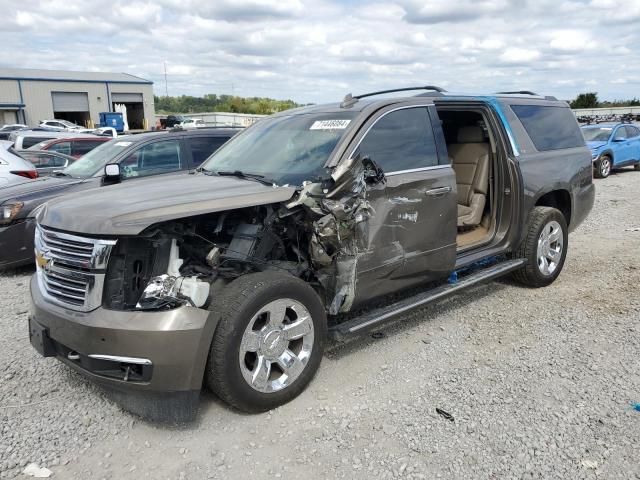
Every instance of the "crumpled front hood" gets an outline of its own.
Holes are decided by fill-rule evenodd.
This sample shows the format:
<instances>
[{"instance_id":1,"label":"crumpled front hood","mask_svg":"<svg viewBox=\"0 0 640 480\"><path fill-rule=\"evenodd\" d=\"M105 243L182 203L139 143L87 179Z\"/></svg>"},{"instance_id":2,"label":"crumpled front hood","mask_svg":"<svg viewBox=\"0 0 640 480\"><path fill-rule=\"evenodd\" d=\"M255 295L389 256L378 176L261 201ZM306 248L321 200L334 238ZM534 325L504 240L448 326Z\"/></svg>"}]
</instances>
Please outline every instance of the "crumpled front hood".
<instances>
[{"instance_id":1,"label":"crumpled front hood","mask_svg":"<svg viewBox=\"0 0 640 480\"><path fill-rule=\"evenodd\" d=\"M220 211L286 201L290 199L296 190L292 187L271 187L251 180L195 174L175 176L171 175L145 179L138 179L105 188L92 189L55 199L47 203L37 214L38 222L45 226L71 232L106 236L135 235L154 223Z\"/></svg>"}]
</instances>

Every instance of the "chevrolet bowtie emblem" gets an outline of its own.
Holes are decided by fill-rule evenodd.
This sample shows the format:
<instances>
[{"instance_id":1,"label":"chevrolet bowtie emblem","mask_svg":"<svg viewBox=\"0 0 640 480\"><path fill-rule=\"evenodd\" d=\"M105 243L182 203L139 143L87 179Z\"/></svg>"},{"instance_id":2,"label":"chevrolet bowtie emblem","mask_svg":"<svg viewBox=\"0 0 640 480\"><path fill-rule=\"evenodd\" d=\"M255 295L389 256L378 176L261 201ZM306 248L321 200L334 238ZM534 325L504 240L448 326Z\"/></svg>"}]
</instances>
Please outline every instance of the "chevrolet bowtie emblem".
<instances>
[{"instance_id":1,"label":"chevrolet bowtie emblem","mask_svg":"<svg viewBox=\"0 0 640 480\"><path fill-rule=\"evenodd\" d=\"M48 267L51 259L46 257L41 253L37 251L36 256L36 263L38 267L45 269Z\"/></svg>"}]
</instances>

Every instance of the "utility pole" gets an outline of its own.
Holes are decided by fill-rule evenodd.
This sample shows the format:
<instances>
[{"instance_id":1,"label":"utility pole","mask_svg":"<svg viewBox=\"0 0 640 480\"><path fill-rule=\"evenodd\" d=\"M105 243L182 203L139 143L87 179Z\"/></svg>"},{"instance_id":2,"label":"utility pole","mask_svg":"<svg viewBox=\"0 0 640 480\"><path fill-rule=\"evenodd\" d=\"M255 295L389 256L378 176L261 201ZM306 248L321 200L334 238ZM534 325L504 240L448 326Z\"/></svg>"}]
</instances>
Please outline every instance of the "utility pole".
<instances>
[{"instance_id":1,"label":"utility pole","mask_svg":"<svg viewBox=\"0 0 640 480\"><path fill-rule=\"evenodd\" d=\"M165 96L168 97L168 88L167 77L166 60L164 63L164 68L165 86Z\"/></svg>"}]
</instances>

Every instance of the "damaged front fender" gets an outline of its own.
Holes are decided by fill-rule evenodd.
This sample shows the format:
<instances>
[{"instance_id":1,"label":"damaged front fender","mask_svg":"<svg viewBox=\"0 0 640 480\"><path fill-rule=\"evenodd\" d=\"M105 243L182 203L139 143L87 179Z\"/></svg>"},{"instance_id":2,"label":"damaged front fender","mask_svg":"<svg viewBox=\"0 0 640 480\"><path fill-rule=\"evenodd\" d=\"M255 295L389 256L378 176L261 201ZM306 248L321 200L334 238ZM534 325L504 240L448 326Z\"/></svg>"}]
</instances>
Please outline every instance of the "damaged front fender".
<instances>
[{"instance_id":1,"label":"damaged front fender","mask_svg":"<svg viewBox=\"0 0 640 480\"><path fill-rule=\"evenodd\" d=\"M367 157L356 156L342 163L333 171L330 181L325 184L317 183L305 185L298 198L288 204L289 208L300 206L306 207L315 217L310 247L310 258L316 270L316 275L327 293L328 313L332 315L348 311L351 307L355 298L358 260L363 250L367 245L368 230L367 221L376 213L367 198L367 190L384 188L385 178L381 169Z\"/></svg>"}]
</instances>

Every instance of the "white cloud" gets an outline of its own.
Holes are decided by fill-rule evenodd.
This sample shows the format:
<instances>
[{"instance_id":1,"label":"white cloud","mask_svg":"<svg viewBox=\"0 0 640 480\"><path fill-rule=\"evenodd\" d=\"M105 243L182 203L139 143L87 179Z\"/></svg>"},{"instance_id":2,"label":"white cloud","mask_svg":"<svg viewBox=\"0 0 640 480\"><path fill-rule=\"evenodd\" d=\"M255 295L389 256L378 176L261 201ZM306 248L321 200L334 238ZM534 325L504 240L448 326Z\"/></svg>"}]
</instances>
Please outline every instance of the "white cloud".
<instances>
[{"instance_id":1,"label":"white cloud","mask_svg":"<svg viewBox=\"0 0 640 480\"><path fill-rule=\"evenodd\" d=\"M512 47L505 50L499 57L502 63L512 65L525 65L541 58L541 52L534 49Z\"/></svg>"},{"instance_id":2,"label":"white cloud","mask_svg":"<svg viewBox=\"0 0 640 480\"><path fill-rule=\"evenodd\" d=\"M601 98L621 98L637 96L637 82L631 80L640 76L637 48L640 43L640 0L628 0L623 8L613 0L383 0L345 2L333 0L114 0L109 8L96 8L94 3L83 0L20 0L0 0L0 11L8 12L0 30L0 66L128 72L155 81L159 93L164 91L163 62L167 63L169 94L231 93L293 99L303 103L339 100L348 91L356 92L427 83L438 84L455 91L487 92L525 88L570 99L584 89L597 90Z\"/></svg>"}]
</instances>

